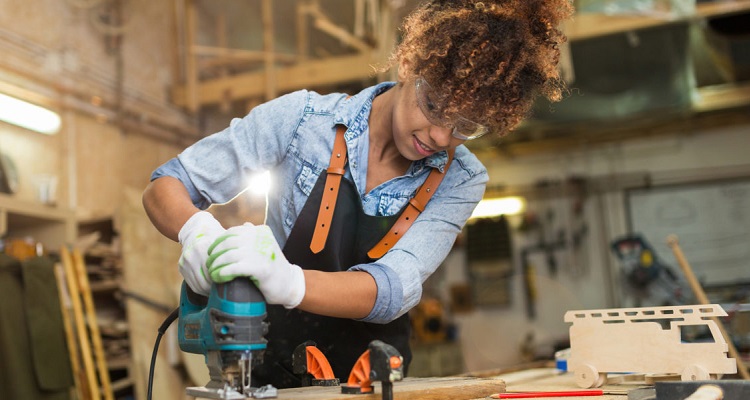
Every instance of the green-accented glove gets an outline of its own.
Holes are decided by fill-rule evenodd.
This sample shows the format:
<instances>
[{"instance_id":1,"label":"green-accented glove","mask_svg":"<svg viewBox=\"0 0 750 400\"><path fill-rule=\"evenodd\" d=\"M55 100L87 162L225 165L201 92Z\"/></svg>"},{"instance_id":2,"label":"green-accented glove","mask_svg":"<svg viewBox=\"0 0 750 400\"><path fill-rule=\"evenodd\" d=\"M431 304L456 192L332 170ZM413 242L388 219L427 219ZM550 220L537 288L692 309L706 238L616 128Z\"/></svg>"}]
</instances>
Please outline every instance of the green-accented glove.
<instances>
[{"instance_id":1,"label":"green-accented glove","mask_svg":"<svg viewBox=\"0 0 750 400\"><path fill-rule=\"evenodd\" d=\"M305 294L305 280L303 272L299 266L289 263L282 252L270 229L267 225L255 226L251 224L246 224L227 229L225 233L217 238L208 250L209 257L206 263L212 280L221 283L229 281L239 276L246 276L251 278L262 292L269 304L280 304L289 309L294 308L299 305Z\"/></svg>"},{"instance_id":2,"label":"green-accented glove","mask_svg":"<svg viewBox=\"0 0 750 400\"><path fill-rule=\"evenodd\" d=\"M211 213L204 211L200 211L191 216L183 226L178 234L178 239L182 247L182 251L179 261L179 271L190 288L195 292L207 297L210 291L211 281L208 276L208 271L206 265L206 260L208 257L208 249L215 239L226 231Z\"/></svg>"}]
</instances>

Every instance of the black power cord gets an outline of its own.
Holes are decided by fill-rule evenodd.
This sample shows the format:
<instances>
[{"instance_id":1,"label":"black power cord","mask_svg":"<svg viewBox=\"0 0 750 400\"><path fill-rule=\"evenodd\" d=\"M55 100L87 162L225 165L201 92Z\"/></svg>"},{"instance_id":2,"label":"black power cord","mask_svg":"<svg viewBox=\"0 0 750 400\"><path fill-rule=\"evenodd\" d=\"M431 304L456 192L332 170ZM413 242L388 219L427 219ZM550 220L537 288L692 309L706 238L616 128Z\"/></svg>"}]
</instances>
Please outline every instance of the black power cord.
<instances>
[{"instance_id":1,"label":"black power cord","mask_svg":"<svg viewBox=\"0 0 750 400\"><path fill-rule=\"evenodd\" d=\"M154 348L152 352L152 356L150 366L148 381L148 388L147 399L151 400L152 396L152 390L154 369L158 350L161 339L164 334L170 325L178 318L179 314L179 306L170 313L162 324L158 329L158 334L156 339Z\"/></svg>"}]
</instances>

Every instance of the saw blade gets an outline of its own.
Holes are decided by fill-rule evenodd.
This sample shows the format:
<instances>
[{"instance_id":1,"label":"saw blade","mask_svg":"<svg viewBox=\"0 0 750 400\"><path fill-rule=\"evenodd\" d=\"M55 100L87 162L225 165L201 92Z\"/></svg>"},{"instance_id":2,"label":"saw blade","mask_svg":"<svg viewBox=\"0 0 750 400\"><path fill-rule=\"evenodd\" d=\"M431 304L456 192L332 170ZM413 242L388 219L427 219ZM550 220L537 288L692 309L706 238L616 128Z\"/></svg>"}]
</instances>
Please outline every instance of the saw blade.
<instances>
[{"instance_id":1,"label":"saw blade","mask_svg":"<svg viewBox=\"0 0 750 400\"><path fill-rule=\"evenodd\" d=\"M233 389L221 389L201 387L188 387L186 390L186 394L197 398L222 399L226 400L247 399L248 397L241 393Z\"/></svg>"}]
</instances>

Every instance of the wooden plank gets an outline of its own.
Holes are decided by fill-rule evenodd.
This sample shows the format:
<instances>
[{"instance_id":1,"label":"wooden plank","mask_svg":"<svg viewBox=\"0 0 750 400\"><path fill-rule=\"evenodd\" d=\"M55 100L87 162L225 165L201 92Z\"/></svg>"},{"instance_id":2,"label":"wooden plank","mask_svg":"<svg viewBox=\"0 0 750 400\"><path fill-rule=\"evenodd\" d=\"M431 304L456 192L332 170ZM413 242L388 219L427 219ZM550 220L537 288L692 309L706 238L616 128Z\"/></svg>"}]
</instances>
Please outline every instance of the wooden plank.
<instances>
[{"instance_id":1,"label":"wooden plank","mask_svg":"<svg viewBox=\"0 0 750 400\"><path fill-rule=\"evenodd\" d=\"M91 353L91 346L84 318L84 313L81 304L80 291L73 264L73 260L67 247L63 246L60 251L60 255L63 265L68 289L68 293L71 293L71 301L74 313L75 330L79 342L78 347L80 349L85 372L85 382L82 386L85 398L97 400L101 398L93 357Z\"/></svg>"},{"instance_id":2,"label":"wooden plank","mask_svg":"<svg viewBox=\"0 0 750 400\"><path fill-rule=\"evenodd\" d=\"M542 368L523 371L527 377L538 376L538 379L519 379L514 382L511 377L520 373L513 373L509 375L500 375L496 377L507 381L506 392L517 392L548 391L561 391L582 390L576 385L573 373L561 373L553 368ZM601 388L604 392L603 396L589 397L580 396L576 397L566 397L563 399L578 400L590 399L605 400L626 400L628 391L642 386L637 383L628 384L612 385L607 384Z\"/></svg>"},{"instance_id":3,"label":"wooden plank","mask_svg":"<svg viewBox=\"0 0 750 400\"><path fill-rule=\"evenodd\" d=\"M183 105L192 113L198 112L200 105L198 74L196 56L194 52L193 46L196 40L197 22L195 0L186 0L186 29L187 51L188 51L186 63L186 92Z\"/></svg>"},{"instance_id":4,"label":"wooden plank","mask_svg":"<svg viewBox=\"0 0 750 400\"><path fill-rule=\"evenodd\" d=\"M309 56L309 42L308 31L309 27L308 20L309 16L307 11L310 6L310 0L304 0L297 2L296 15L297 36L296 34L297 53L300 58L300 61L306 61Z\"/></svg>"},{"instance_id":5,"label":"wooden plank","mask_svg":"<svg viewBox=\"0 0 750 400\"><path fill-rule=\"evenodd\" d=\"M107 368L105 357L94 304L84 260L80 250L76 248L72 253L73 264L77 276L80 292L83 300L87 322L89 329L91 338L100 381L102 388L103 395L106 400L113 400L114 398L110 382L109 372Z\"/></svg>"},{"instance_id":6,"label":"wooden plank","mask_svg":"<svg viewBox=\"0 0 750 400\"><path fill-rule=\"evenodd\" d=\"M708 18L745 12L750 10L750 0L742 0L740 1L726 1L697 4L694 15L680 17L656 16L629 14L608 15L597 13L577 13L572 20L565 23L564 31L570 41L581 40L595 37L653 27L676 22L699 18Z\"/></svg>"},{"instance_id":7,"label":"wooden plank","mask_svg":"<svg viewBox=\"0 0 750 400\"><path fill-rule=\"evenodd\" d=\"M375 75L371 65L378 62L385 62L376 60L376 51L348 56L333 57L322 60L312 60L293 66L277 68L275 81L277 92L282 93L303 88L316 87L370 78ZM232 91L232 97L236 99L265 96L266 73L262 71L237 74L226 78L205 80L199 84L197 88L200 105L217 104L222 100L227 90ZM172 92L172 99L175 104L181 106L187 106L188 92L186 86L176 86Z\"/></svg>"},{"instance_id":8,"label":"wooden plank","mask_svg":"<svg viewBox=\"0 0 750 400\"><path fill-rule=\"evenodd\" d=\"M263 49L266 54L264 62L265 78L265 99L270 100L277 97L277 85L275 60L273 56L275 45L274 35L273 8L273 4L271 0L262 0L262 7L263 35Z\"/></svg>"},{"instance_id":9,"label":"wooden plank","mask_svg":"<svg viewBox=\"0 0 750 400\"><path fill-rule=\"evenodd\" d=\"M697 88L697 96L692 105L693 112L705 112L744 107L750 106L750 83L746 82L737 82L736 84L726 85L718 85L706 86Z\"/></svg>"},{"instance_id":10,"label":"wooden plank","mask_svg":"<svg viewBox=\"0 0 750 400\"><path fill-rule=\"evenodd\" d=\"M259 62L264 60L268 55L266 51L261 51L241 49L230 48L225 45L217 47L201 45L192 45L193 53L197 56L201 56L222 57L227 59L225 62L238 59L242 60ZM269 55L276 60L286 62L292 62L297 61L298 57L294 54L272 53Z\"/></svg>"},{"instance_id":11,"label":"wooden plank","mask_svg":"<svg viewBox=\"0 0 750 400\"><path fill-rule=\"evenodd\" d=\"M448 399L457 400L482 399L492 394L505 391L505 382L501 379L494 378L490 379L459 377L442 377L440 378L408 378L393 384L393 391L394 397L400 400L439 400ZM368 400L381 399L382 395L380 383L374 383L375 394L361 395L341 394L341 387L309 387L279 390L278 399L319 400L333 400L337 399L360 400Z\"/></svg>"},{"instance_id":12,"label":"wooden plank","mask_svg":"<svg viewBox=\"0 0 750 400\"><path fill-rule=\"evenodd\" d=\"M65 283L65 275L61 263L56 263L54 267L54 272L58 288L59 301L60 303L64 329L74 382L76 397L81 399L85 399L82 389L79 351L73 327L70 296Z\"/></svg>"},{"instance_id":13,"label":"wooden plank","mask_svg":"<svg viewBox=\"0 0 750 400\"><path fill-rule=\"evenodd\" d=\"M667 239L667 243L671 248L675 257L687 280L694 294L700 303L706 305L710 304L709 300L697 278L695 276L692 268L684 255L678 242L678 237L675 235L670 235ZM745 380L750 380L750 375L731 338L728 334L721 320L714 316L711 319L717 326L721 335L728 347L728 354L735 359L740 376Z\"/></svg>"},{"instance_id":14,"label":"wooden plank","mask_svg":"<svg viewBox=\"0 0 750 400\"><path fill-rule=\"evenodd\" d=\"M310 12L314 19L314 27L323 32L333 37L355 49L362 52L367 52L373 48L365 42L348 31L347 29L335 24L331 20L318 6L314 7L311 7Z\"/></svg>"}]
</instances>

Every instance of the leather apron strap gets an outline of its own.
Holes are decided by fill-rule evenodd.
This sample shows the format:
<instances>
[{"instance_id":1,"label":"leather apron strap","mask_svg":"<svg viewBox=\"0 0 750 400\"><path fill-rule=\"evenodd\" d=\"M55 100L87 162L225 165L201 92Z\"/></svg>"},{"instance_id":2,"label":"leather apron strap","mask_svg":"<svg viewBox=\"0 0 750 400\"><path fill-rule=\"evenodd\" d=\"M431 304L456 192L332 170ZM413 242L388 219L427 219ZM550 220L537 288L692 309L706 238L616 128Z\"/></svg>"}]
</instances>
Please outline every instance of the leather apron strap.
<instances>
[{"instance_id":1,"label":"leather apron strap","mask_svg":"<svg viewBox=\"0 0 750 400\"><path fill-rule=\"evenodd\" d=\"M410 227L421 213L440 184L453 159L454 149L448 150L448 160L444 168L444 172L441 172L437 169L433 169L424 183L418 190L416 194L409 202L399 218L386 235L368 252L368 256L373 259L378 259L384 255L401 237Z\"/></svg>"},{"instance_id":2,"label":"leather apron strap","mask_svg":"<svg viewBox=\"0 0 750 400\"><path fill-rule=\"evenodd\" d=\"M325 188L319 210L318 216L309 250L316 254L323 250L328 236L339 191L341 180L345 172L345 166L347 158L347 150L344 136L345 128L342 124L337 127L336 135L327 173Z\"/></svg>"},{"instance_id":3,"label":"leather apron strap","mask_svg":"<svg viewBox=\"0 0 750 400\"><path fill-rule=\"evenodd\" d=\"M314 232L310 245L310 250L316 254L323 250L328 236L340 186L341 180L345 172L344 168L347 160L347 151L344 137L345 129L344 125L338 125L330 161L323 195ZM398 242L401 237L411 226L424 209L432 196L437 189L448 170L453 159L455 149L450 149L448 153L448 159L442 173L437 169L433 169L424 183L418 190L416 194L409 202L399 218L386 235L368 252L368 256L373 259L377 259L381 257Z\"/></svg>"}]
</instances>

